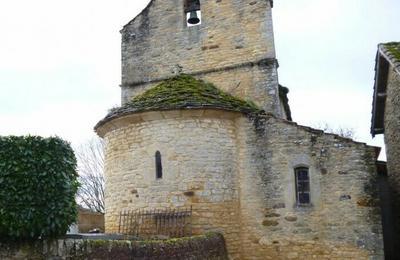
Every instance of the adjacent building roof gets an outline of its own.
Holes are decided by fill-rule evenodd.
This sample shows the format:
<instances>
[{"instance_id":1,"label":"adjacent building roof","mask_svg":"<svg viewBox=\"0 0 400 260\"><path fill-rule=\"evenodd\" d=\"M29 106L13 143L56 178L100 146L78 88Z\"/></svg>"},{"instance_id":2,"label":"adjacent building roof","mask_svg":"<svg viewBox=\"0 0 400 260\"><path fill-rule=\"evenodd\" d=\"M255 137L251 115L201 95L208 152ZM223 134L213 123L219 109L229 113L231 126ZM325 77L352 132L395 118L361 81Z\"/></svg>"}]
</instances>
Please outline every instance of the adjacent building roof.
<instances>
[{"instance_id":1,"label":"adjacent building roof","mask_svg":"<svg viewBox=\"0 0 400 260\"><path fill-rule=\"evenodd\" d=\"M220 90L212 84L195 78L189 75L184 74L165 80L156 86L133 98L132 100L121 107L113 109L108 113L109 114L94 127L96 129L107 122L113 119L121 116L139 112L183 109L189 109L212 108L241 112L247 114L251 114L258 113L262 111L253 103L249 101L245 101L231 95Z\"/></svg>"},{"instance_id":2,"label":"adjacent building roof","mask_svg":"<svg viewBox=\"0 0 400 260\"><path fill-rule=\"evenodd\" d=\"M388 77L389 68L393 68L394 71L400 74L400 42L390 42L388 43L383 43L378 45L378 50L376 58L375 75L375 80L373 102L372 117L371 128L371 132L372 136L384 133L384 118L386 98L386 92Z\"/></svg>"},{"instance_id":3,"label":"adjacent building roof","mask_svg":"<svg viewBox=\"0 0 400 260\"><path fill-rule=\"evenodd\" d=\"M390 64L391 62L391 64L398 73L400 73L400 42L391 42L387 43L379 45L379 48L382 53L382 55L386 56L387 59Z\"/></svg>"}]
</instances>

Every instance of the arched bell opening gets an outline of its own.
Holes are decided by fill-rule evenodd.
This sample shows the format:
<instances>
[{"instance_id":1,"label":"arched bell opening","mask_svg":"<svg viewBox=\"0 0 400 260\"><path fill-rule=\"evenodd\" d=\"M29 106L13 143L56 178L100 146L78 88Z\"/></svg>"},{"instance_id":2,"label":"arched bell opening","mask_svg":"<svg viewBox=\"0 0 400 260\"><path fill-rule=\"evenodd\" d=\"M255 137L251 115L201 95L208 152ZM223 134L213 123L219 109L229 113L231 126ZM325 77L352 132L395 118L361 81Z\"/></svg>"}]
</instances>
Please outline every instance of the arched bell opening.
<instances>
[{"instance_id":1,"label":"arched bell opening","mask_svg":"<svg viewBox=\"0 0 400 260\"><path fill-rule=\"evenodd\" d=\"M201 23L201 9L200 0L185 0L185 4L184 8L186 16L186 23L188 27L193 26L200 25Z\"/></svg>"}]
</instances>

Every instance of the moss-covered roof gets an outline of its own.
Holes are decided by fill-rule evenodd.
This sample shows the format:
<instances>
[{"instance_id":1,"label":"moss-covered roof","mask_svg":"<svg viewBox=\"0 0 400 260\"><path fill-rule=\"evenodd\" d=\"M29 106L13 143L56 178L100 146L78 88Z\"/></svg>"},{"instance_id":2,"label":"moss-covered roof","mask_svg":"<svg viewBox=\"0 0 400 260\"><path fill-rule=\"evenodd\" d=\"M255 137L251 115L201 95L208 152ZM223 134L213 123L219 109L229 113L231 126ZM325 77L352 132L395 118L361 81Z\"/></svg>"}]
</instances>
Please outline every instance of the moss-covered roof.
<instances>
[{"instance_id":1,"label":"moss-covered roof","mask_svg":"<svg viewBox=\"0 0 400 260\"><path fill-rule=\"evenodd\" d=\"M375 79L373 100L372 111L371 128L371 132L372 136L384 133L384 121L385 111L386 95L378 95L386 93L387 84L387 80L389 69L393 69L394 71L400 75L400 42L389 42L387 43L382 43L378 45L378 52L376 58L375 73Z\"/></svg>"},{"instance_id":2,"label":"moss-covered roof","mask_svg":"<svg viewBox=\"0 0 400 260\"><path fill-rule=\"evenodd\" d=\"M220 90L212 84L195 78L189 75L183 74L164 81L156 86L133 98L132 100L121 107L112 109L106 117L96 125L95 129L108 121L120 116L138 112L166 110L185 109L213 108L241 112L247 114L254 114L262 111L254 103L242 100Z\"/></svg>"},{"instance_id":3,"label":"moss-covered roof","mask_svg":"<svg viewBox=\"0 0 400 260\"><path fill-rule=\"evenodd\" d=\"M391 42L383 44L383 45L387 51L392 57L393 58L398 62L400 62L400 42Z\"/></svg>"},{"instance_id":4,"label":"moss-covered roof","mask_svg":"<svg viewBox=\"0 0 400 260\"><path fill-rule=\"evenodd\" d=\"M194 78L194 77L187 75L181 75L164 81L155 87L148 90L142 94L134 98L126 105L137 110L160 110L181 108L204 107L214 107L243 112L254 112L259 109L254 104L235 97L220 90L212 84Z\"/></svg>"},{"instance_id":5,"label":"moss-covered roof","mask_svg":"<svg viewBox=\"0 0 400 260\"><path fill-rule=\"evenodd\" d=\"M400 72L400 42L391 42L387 43L384 43L379 45L379 50L385 55L388 60L397 71L399 74Z\"/></svg>"}]
</instances>

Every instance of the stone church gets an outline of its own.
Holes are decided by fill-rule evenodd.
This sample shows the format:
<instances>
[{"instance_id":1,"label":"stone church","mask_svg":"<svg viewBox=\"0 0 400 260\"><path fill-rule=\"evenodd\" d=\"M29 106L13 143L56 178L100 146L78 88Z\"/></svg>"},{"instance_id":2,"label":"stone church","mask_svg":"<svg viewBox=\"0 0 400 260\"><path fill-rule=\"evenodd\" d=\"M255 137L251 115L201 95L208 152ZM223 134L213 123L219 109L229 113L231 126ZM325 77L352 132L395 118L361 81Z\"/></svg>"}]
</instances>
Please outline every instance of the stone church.
<instances>
[{"instance_id":1,"label":"stone church","mask_svg":"<svg viewBox=\"0 0 400 260\"><path fill-rule=\"evenodd\" d=\"M380 149L332 134L296 124L291 119L287 95L288 89L279 85L272 22L273 0L152 0L146 8L122 29L122 58L121 107L113 109L95 127L96 133L106 141L106 232L118 232L118 216L122 210L193 207L193 234L199 234L209 231L218 231L224 235L230 257L236 259L383 259L383 236L378 185L379 176L376 164Z\"/></svg>"}]
</instances>

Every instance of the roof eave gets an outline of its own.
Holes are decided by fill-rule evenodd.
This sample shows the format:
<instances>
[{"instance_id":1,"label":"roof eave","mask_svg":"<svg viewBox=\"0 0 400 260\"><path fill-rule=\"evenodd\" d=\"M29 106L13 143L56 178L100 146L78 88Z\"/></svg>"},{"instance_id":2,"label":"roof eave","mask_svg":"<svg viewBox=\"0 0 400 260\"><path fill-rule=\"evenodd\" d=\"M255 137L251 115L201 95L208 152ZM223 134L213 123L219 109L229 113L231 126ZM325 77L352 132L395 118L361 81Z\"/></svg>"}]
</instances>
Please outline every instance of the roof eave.
<instances>
[{"instance_id":1,"label":"roof eave","mask_svg":"<svg viewBox=\"0 0 400 260\"><path fill-rule=\"evenodd\" d=\"M386 91L388 76L389 67L389 63L387 59L383 54L380 46L379 46L376 58L375 77L374 91L373 100L372 110L371 129L371 134L373 137L378 134L384 134L384 117L386 98Z\"/></svg>"},{"instance_id":2,"label":"roof eave","mask_svg":"<svg viewBox=\"0 0 400 260\"><path fill-rule=\"evenodd\" d=\"M128 111L121 113L118 112L113 115L108 115L97 123L94 128L94 132L98 135L103 138L105 136L105 132L102 128L106 125L111 123L115 120L125 117L131 116L136 114L140 114L150 112L162 112L166 111L187 110L218 110L225 111L233 113L238 113L247 116L251 116L257 114L261 114L266 113L262 110L257 112L253 112L242 110L238 110L217 106L195 106L191 107L181 107L171 108L173 107L163 109L157 108L159 109L150 109L134 110Z\"/></svg>"},{"instance_id":3,"label":"roof eave","mask_svg":"<svg viewBox=\"0 0 400 260\"><path fill-rule=\"evenodd\" d=\"M378 47L378 51L382 57L386 58L385 59L390 65L396 73L400 74L400 61L394 57L394 55L390 53L385 45L386 44L379 44ZM398 43L399 44L400 46L400 43Z\"/></svg>"}]
</instances>

